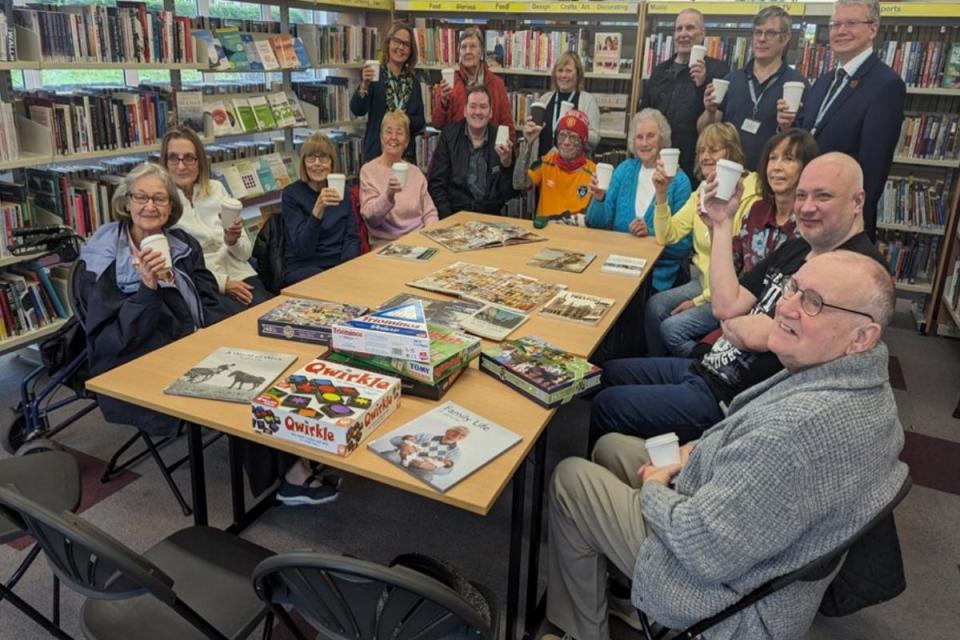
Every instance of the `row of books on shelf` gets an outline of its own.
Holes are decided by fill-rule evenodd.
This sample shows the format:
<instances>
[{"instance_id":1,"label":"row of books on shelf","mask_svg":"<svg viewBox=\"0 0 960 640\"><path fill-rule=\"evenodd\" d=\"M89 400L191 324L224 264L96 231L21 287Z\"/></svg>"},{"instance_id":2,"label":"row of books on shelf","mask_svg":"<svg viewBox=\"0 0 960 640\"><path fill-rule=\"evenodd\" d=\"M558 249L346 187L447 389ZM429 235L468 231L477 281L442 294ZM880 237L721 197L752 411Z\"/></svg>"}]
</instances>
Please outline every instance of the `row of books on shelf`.
<instances>
[{"instance_id":1,"label":"row of books on shelf","mask_svg":"<svg viewBox=\"0 0 960 640\"><path fill-rule=\"evenodd\" d=\"M215 100L202 103L202 112L210 117L213 125L213 134L219 136L272 130L278 128L307 125L307 120L299 101L294 94L278 91L264 95L252 95L248 97L238 96L231 99Z\"/></svg>"},{"instance_id":2,"label":"row of books on shelf","mask_svg":"<svg viewBox=\"0 0 960 640\"><path fill-rule=\"evenodd\" d=\"M22 228L37 226L37 214L33 199L29 197L25 185L0 182L0 258L7 258L13 255L9 248L14 242L14 230Z\"/></svg>"},{"instance_id":3,"label":"row of books on shelf","mask_svg":"<svg viewBox=\"0 0 960 640\"><path fill-rule=\"evenodd\" d=\"M943 229L949 214L950 181L925 179L912 176L907 177L891 176L887 180L878 205L878 215L877 219L878 223L915 226L931 229Z\"/></svg>"},{"instance_id":4,"label":"row of books on shelf","mask_svg":"<svg viewBox=\"0 0 960 640\"><path fill-rule=\"evenodd\" d=\"M938 258L941 245L941 237L923 234L914 234L888 230L878 229L877 248L887 260L889 271L897 282L911 284L919 282L931 282L937 271Z\"/></svg>"},{"instance_id":5,"label":"row of books on shelf","mask_svg":"<svg viewBox=\"0 0 960 640\"><path fill-rule=\"evenodd\" d=\"M6 339L40 329L58 320L66 319L69 315L67 307L67 267L56 267L50 270L36 263L23 263L6 268L0 274L0 339Z\"/></svg>"},{"instance_id":6,"label":"row of books on shelf","mask_svg":"<svg viewBox=\"0 0 960 640\"><path fill-rule=\"evenodd\" d=\"M956 105L950 110L920 113L906 113L896 148L896 155L911 158L939 160L952 160L960 157L960 113L957 109L960 105Z\"/></svg>"},{"instance_id":7,"label":"row of books on shelf","mask_svg":"<svg viewBox=\"0 0 960 640\"><path fill-rule=\"evenodd\" d=\"M37 208L55 215L66 225L72 228L81 236L88 237L101 226L112 220L110 203L113 194L130 168L130 158L118 163L99 163L95 165L58 165L41 168L26 169L26 181L30 196Z\"/></svg>"},{"instance_id":8,"label":"row of books on shelf","mask_svg":"<svg viewBox=\"0 0 960 640\"><path fill-rule=\"evenodd\" d=\"M227 28L231 28L240 31L251 33L258 33L277 34L281 33L281 26L279 21L267 21L237 18L209 16L197 16L190 18L190 25L196 30L211 30Z\"/></svg>"},{"instance_id":9,"label":"row of books on shelf","mask_svg":"<svg viewBox=\"0 0 960 640\"><path fill-rule=\"evenodd\" d=\"M829 45L824 43L804 42L798 56L796 68L811 84L815 82L817 78L825 73L833 71L836 65L836 57Z\"/></svg>"},{"instance_id":10,"label":"row of books on shelf","mask_svg":"<svg viewBox=\"0 0 960 640\"><path fill-rule=\"evenodd\" d=\"M339 122L350 120L354 117L350 110L350 94L347 77L329 76L324 81L313 81L295 82L292 86L295 94L300 101L317 109L318 122L322 123Z\"/></svg>"},{"instance_id":11,"label":"row of books on shelf","mask_svg":"<svg viewBox=\"0 0 960 640\"><path fill-rule=\"evenodd\" d=\"M415 138L416 159L416 163L423 173L427 173L438 144L440 135L438 131L428 127L426 130Z\"/></svg>"},{"instance_id":12,"label":"row of books on shelf","mask_svg":"<svg viewBox=\"0 0 960 640\"><path fill-rule=\"evenodd\" d=\"M341 64L361 62L379 57L379 31L377 27L352 25L331 25L299 24L295 27L295 35L301 38L308 51L314 50L312 61L316 64Z\"/></svg>"},{"instance_id":13,"label":"row of books on shelf","mask_svg":"<svg viewBox=\"0 0 960 640\"><path fill-rule=\"evenodd\" d=\"M206 144L205 149L209 164L214 164L246 159L281 152L280 145L272 142L252 141L236 141L238 142L226 143ZM155 159L151 157L151 162Z\"/></svg>"},{"instance_id":14,"label":"row of books on shelf","mask_svg":"<svg viewBox=\"0 0 960 640\"><path fill-rule=\"evenodd\" d=\"M298 179L298 163L292 156L285 156L278 153L270 153L266 155L217 164L211 167L211 178L220 181L233 198L242 199L254 197L281 190Z\"/></svg>"},{"instance_id":15,"label":"row of books on shelf","mask_svg":"<svg viewBox=\"0 0 960 640\"><path fill-rule=\"evenodd\" d=\"M577 52L582 58L585 53L584 49L585 35L582 29L568 31L558 30L545 31L541 29L509 29L501 31L490 29L485 33L485 49L487 61L492 65L510 69L549 72L560 54L567 51Z\"/></svg>"},{"instance_id":16,"label":"row of books on shelf","mask_svg":"<svg viewBox=\"0 0 960 640\"><path fill-rule=\"evenodd\" d=\"M91 5L81 6L58 6L49 10L15 7L13 11L14 23L38 35L41 59L47 61L99 63L103 62L124 63L182 63L194 60L192 29L189 18L174 15L172 11L148 11L146 3L121 0L114 6Z\"/></svg>"},{"instance_id":17,"label":"row of books on shelf","mask_svg":"<svg viewBox=\"0 0 960 640\"><path fill-rule=\"evenodd\" d=\"M960 88L960 27L951 27L948 31L946 26L881 25L880 44L878 54L883 61L901 76L908 86L925 87Z\"/></svg>"},{"instance_id":18,"label":"row of books on shelf","mask_svg":"<svg viewBox=\"0 0 960 640\"><path fill-rule=\"evenodd\" d=\"M219 80L224 76L218 76L216 82L205 82L183 81L181 86L184 91L198 91L205 96L228 95L241 93L246 94L269 93L281 90L282 84L278 82L269 82L249 80L238 82Z\"/></svg>"},{"instance_id":19,"label":"row of books on shelf","mask_svg":"<svg viewBox=\"0 0 960 640\"><path fill-rule=\"evenodd\" d=\"M752 41L750 37L722 36L707 36L703 43L707 48L707 55L713 58L724 61L731 69L741 68L750 59L752 52ZM647 36L644 43L643 58L642 79L649 79L656 66L674 57L676 48L672 34L656 33Z\"/></svg>"},{"instance_id":20,"label":"row of books on shelf","mask_svg":"<svg viewBox=\"0 0 960 640\"><path fill-rule=\"evenodd\" d=\"M241 32L231 27L211 31L197 30L193 35L206 46L208 66L211 70L222 71L255 72L304 69L310 66L311 62L301 39L290 34L279 34L268 36Z\"/></svg>"},{"instance_id":21,"label":"row of books on shelf","mask_svg":"<svg viewBox=\"0 0 960 640\"><path fill-rule=\"evenodd\" d=\"M18 158L20 154L19 138L17 133L15 117L13 105L7 102L0 101L0 160L9 160Z\"/></svg>"}]
</instances>

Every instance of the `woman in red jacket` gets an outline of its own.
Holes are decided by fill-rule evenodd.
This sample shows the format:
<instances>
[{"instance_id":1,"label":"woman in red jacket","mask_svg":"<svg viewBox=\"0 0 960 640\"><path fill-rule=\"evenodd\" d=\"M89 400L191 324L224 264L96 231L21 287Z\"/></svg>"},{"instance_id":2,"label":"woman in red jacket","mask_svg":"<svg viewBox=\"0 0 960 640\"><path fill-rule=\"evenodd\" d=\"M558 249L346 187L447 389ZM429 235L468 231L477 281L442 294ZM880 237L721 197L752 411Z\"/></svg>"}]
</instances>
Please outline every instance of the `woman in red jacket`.
<instances>
[{"instance_id":1,"label":"woman in red jacket","mask_svg":"<svg viewBox=\"0 0 960 640\"><path fill-rule=\"evenodd\" d=\"M456 71L452 88L444 79L434 87L432 114L432 123L435 128L441 129L449 124L463 120L466 101L466 91L469 86L476 84L485 84L492 99L493 112L490 123L495 127L505 125L510 129L511 143L516 147L516 130L512 116L512 111L503 80L491 71L484 60L484 41L482 32L477 27L469 27L459 35L459 67Z\"/></svg>"}]
</instances>

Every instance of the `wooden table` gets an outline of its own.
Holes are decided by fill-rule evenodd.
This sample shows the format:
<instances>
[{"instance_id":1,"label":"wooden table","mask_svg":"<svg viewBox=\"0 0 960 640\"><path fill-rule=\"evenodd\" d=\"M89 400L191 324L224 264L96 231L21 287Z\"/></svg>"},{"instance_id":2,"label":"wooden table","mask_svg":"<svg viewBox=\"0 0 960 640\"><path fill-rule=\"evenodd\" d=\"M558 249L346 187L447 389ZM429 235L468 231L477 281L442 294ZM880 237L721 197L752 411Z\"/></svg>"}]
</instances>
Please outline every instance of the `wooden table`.
<instances>
[{"instance_id":1,"label":"wooden table","mask_svg":"<svg viewBox=\"0 0 960 640\"><path fill-rule=\"evenodd\" d=\"M518 433L524 440L445 493L440 493L362 447L345 458L253 432L249 405L165 395L163 389L220 346L297 354L298 358L288 371L294 371L324 350L320 346L257 336L257 319L280 302L276 298L91 379L87 389L181 418L188 422L279 449L482 515L487 514L509 481L515 479L511 552L511 577L508 589L508 626L514 622L518 592L523 506L523 462L536 444L540 458L545 451L545 438L540 437L554 412L541 407L480 370L474 362L442 399L457 403ZM596 327L545 317L536 313L510 336L537 335L566 350L589 357L640 285L638 278L599 272L602 261L611 253L645 257L651 266L661 250L652 238L639 239L628 234L555 225L536 231L549 241L478 251L453 253L441 248L431 260L422 263L379 257L372 252L283 290L286 295L326 299L374 307L398 293L408 292L427 297L443 296L402 285L456 261L495 266L568 286L570 290L616 299L616 305ZM578 274L525 266L530 257L547 247L596 253L597 257L584 273ZM190 438L192 458L201 462L191 465L196 518L206 521L202 460L198 429L192 428ZM437 405L434 401L404 396L399 409L377 430L382 434L409 421ZM441 226L468 220L507 221L533 229L531 222L463 212L441 221ZM534 489L534 520L531 532L539 540L539 512L544 470L540 463ZM404 244L435 245L417 232L402 239ZM242 501L242 491L234 487L234 497ZM235 518L241 517L235 502Z\"/></svg>"}]
</instances>

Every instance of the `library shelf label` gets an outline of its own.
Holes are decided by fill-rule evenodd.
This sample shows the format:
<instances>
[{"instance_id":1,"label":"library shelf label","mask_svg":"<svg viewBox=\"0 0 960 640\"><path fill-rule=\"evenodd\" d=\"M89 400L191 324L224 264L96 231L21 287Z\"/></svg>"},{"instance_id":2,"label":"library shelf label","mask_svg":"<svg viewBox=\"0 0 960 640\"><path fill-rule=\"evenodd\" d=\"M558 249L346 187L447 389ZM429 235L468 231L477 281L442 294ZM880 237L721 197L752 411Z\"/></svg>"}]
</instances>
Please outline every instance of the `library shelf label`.
<instances>
[{"instance_id":1,"label":"library shelf label","mask_svg":"<svg viewBox=\"0 0 960 640\"><path fill-rule=\"evenodd\" d=\"M541 13L610 14L637 14L638 2L634 0L622 1L589 2L582 0L554 1L482 0L398 0L395 4L395 10L455 12Z\"/></svg>"}]
</instances>

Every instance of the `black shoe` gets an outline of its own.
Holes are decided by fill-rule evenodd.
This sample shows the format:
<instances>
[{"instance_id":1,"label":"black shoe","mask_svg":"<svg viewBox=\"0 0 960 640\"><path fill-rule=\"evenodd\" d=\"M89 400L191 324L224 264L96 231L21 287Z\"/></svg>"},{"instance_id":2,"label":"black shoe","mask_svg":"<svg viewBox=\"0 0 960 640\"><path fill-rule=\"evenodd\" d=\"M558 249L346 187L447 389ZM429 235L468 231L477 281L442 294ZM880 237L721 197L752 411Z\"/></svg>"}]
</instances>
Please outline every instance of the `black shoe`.
<instances>
[{"instance_id":1,"label":"black shoe","mask_svg":"<svg viewBox=\"0 0 960 640\"><path fill-rule=\"evenodd\" d=\"M312 475L306 480L304 484L298 485L282 480L276 495L278 501L288 506L317 505L331 503L339 497L339 487L341 483L341 476L334 474L328 474L322 477L320 486L311 486L316 477Z\"/></svg>"}]
</instances>

